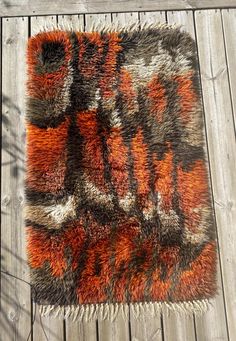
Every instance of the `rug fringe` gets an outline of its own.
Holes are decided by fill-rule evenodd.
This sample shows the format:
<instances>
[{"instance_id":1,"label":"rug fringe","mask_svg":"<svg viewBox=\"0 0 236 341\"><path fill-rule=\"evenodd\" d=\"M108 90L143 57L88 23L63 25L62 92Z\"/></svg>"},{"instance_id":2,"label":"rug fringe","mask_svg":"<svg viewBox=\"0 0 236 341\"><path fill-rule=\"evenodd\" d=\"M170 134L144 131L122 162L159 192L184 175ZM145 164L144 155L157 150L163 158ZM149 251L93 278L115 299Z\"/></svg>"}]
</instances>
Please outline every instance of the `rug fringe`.
<instances>
[{"instance_id":1,"label":"rug fringe","mask_svg":"<svg viewBox=\"0 0 236 341\"><path fill-rule=\"evenodd\" d=\"M39 311L41 316L55 317L65 319L69 319L73 321L83 321L87 322L96 319L114 321L119 313L126 320L131 312L134 318L139 319L147 315L151 317L157 316L164 311L166 311L168 315L172 311L189 315L195 314L200 315L206 312L212 303L207 299L203 300L198 300L172 303L170 302L145 302L125 304L117 303L106 303L94 304L74 305L65 306L47 305L39 305Z\"/></svg>"},{"instance_id":2,"label":"rug fringe","mask_svg":"<svg viewBox=\"0 0 236 341\"><path fill-rule=\"evenodd\" d=\"M95 31L101 33L121 32L125 32L138 31L142 29L156 29L160 28L171 29L179 29L183 27L183 25L178 23L174 23L170 24L158 22L150 22L146 21L142 22L128 22L124 24L119 22L105 23L100 20L97 20L92 22L89 30L85 30L85 32L93 32ZM72 22L58 23L44 22L46 23L39 23L37 26L37 32L40 32L34 35L36 35L41 32L45 32L57 30L62 31L82 31L77 28Z\"/></svg>"}]
</instances>

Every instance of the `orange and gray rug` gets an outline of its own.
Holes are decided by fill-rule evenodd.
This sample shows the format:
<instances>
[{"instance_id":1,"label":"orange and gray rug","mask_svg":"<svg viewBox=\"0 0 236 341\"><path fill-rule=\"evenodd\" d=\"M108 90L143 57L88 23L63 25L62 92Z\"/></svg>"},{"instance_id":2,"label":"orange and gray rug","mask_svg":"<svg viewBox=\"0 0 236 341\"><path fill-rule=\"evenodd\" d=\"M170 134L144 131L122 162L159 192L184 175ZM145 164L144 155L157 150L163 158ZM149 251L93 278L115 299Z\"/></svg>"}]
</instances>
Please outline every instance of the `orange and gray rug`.
<instances>
[{"instance_id":1,"label":"orange and gray rug","mask_svg":"<svg viewBox=\"0 0 236 341\"><path fill-rule=\"evenodd\" d=\"M28 262L30 267L33 298L40 306L41 313L74 318L113 318L120 309L126 313L130 307L138 314L141 306L151 312L159 311L165 306L175 310L204 311L216 291L216 239L204 131L204 122L196 46L190 35L179 28L165 25L157 25L144 28L103 29L89 33L55 28L29 38L27 53L28 66L26 128L27 136L27 152L25 186L25 216Z\"/></svg>"}]
</instances>

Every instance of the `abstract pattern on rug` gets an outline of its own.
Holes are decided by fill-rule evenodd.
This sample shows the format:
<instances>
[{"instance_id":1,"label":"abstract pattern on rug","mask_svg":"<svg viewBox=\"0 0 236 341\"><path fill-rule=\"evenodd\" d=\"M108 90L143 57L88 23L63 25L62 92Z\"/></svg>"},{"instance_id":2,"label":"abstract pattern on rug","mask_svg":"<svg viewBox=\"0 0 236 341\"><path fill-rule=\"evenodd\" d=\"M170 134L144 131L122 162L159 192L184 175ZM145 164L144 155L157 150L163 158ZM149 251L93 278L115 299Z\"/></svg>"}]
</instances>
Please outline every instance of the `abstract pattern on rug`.
<instances>
[{"instance_id":1,"label":"abstract pattern on rug","mask_svg":"<svg viewBox=\"0 0 236 341\"><path fill-rule=\"evenodd\" d=\"M213 297L216 292L216 242L204 132L204 124L197 56L195 43L189 34L174 27L165 25L132 30L83 32L56 29L38 34L29 39L27 54L28 67L26 123L27 141L27 153L25 187L25 221L27 236L27 253L35 302L47 306L80 306L86 304L129 304L140 302L165 302L174 303L201 301Z\"/></svg>"}]
</instances>

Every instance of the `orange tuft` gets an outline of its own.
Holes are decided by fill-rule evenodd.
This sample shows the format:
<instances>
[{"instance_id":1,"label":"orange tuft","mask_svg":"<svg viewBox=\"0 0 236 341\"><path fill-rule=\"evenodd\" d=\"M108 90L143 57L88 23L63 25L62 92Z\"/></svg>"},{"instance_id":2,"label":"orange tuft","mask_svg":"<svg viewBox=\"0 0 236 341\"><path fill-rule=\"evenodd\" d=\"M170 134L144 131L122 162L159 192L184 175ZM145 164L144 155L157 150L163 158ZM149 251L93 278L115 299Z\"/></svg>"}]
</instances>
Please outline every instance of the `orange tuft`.
<instances>
[{"instance_id":1,"label":"orange tuft","mask_svg":"<svg viewBox=\"0 0 236 341\"><path fill-rule=\"evenodd\" d=\"M176 297L180 300L188 300L206 298L211 297L215 293L216 287L215 279L216 265L216 246L214 241L210 243L206 244L199 256L190 264L190 268L184 271L180 275L179 283L176 288L174 297Z\"/></svg>"},{"instance_id":2,"label":"orange tuft","mask_svg":"<svg viewBox=\"0 0 236 341\"><path fill-rule=\"evenodd\" d=\"M144 142L143 133L141 128L139 128L138 131L133 139L131 144L134 161L134 176L137 181L138 186L137 193L140 194L145 194L149 193L150 190L149 185L149 177L148 162L147 158L148 148L146 144Z\"/></svg>"},{"instance_id":3,"label":"orange tuft","mask_svg":"<svg viewBox=\"0 0 236 341\"><path fill-rule=\"evenodd\" d=\"M51 128L43 129L27 122L26 130L27 132L27 168L26 179L28 187L44 192L55 192L63 187L64 179L66 168L66 161L67 157L66 144L70 121L69 117L66 117L65 121L55 128Z\"/></svg>"},{"instance_id":4,"label":"orange tuft","mask_svg":"<svg viewBox=\"0 0 236 341\"><path fill-rule=\"evenodd\" d=\"M180 76L176 76L175 79L177 83L177 94L179 97L180 109L180 116L185 124L188 123L191 117L191 112L195 105L197 100L197 96L193 86L193 82L192 78L193 76L193 72L189 72L189 73Z\"/></svg>"},{"instance_id":5,"label":"orange tuft","mask_svg":"<svg viewBox=\"0 0 236 341\"><path fill-rule=\"evenodd\" d=\"M154 76L152 80L148 83L147 87L148 89L148 93L147 95L150 101L150 113L156 117L158 122L161 123L163 120L163 114L166 108L167 104L167 102L165 88L162 86L158 76Z\"/></svg>"},{"instance_id":6,"label":"orange tuft","mask_svg":"<svg viewBox=\"0 0 236 341\"><path fill-rule=\"evenodd\" d=\"M158 161L155 155L153 155L153 161L155 168L156 172L155 191L159 193L161 197L160 208L166 212L167 212L171 209L172 205L173 187L173 178L172 180L173 172L173 152L170 148L166 153L163 160Z\"/></svg>"},{"instance_id":7,"label":"orange tuft","mask_svg":"<svg viewBox=\"0 0 236 341\"><path fill-rule=\"evenodd\" d=\"M128 162L127 156L128 152L128 148L125 145L121 134L121 130L118 128L112 128L109 136L107 139L108 156L110 165L111 167L112 181L119 196L123 197L127 194L128 186L128 172L127 168Z\"/></svg>"},{"instance_id":8,"label":"orange tuft","mask_svg":"<svg viewBox=\"0 0 236 341\"><path fill-rule=\"evenodd\" d=\"M185 219L185 224L191 231L196 232L198 227L201 220L201 214L193 211L193 208L197 209L204 206L208 206L209 198L207 176L206 167L203 160L198 160L191 166L191 170L184 171L180 165L178 166L177 171L178 184L178 188L180 207L184 213Z\"/></svg>"}]
</instances>

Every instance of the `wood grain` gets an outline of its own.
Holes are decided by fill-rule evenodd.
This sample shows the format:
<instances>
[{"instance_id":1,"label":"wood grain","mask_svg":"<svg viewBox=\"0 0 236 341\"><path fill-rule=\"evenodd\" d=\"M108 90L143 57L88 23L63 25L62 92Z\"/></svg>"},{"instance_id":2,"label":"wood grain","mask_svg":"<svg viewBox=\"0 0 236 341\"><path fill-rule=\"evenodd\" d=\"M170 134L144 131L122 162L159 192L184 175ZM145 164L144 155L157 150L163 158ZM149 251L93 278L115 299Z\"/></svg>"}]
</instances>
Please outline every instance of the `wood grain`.
<instances>
[{"instance_id":1,"label":"wood grain","mask_svg":"<svg viewBox=\"0 0 236 341\"><path fill-rule=\"evenodd\" d=\"M24 161L25 139L24 117L25 107L24 99L25 81L25 70L26 66L25 57L25 48L28 37L28 19L24 17L18 18L3 19L2 42L2 154L1 177L1 214L2 218L1 225L1 309L0 329L1 339L5 341L22 340L26 340L30 331L31 325L31 304L29 280L29 275L26 258L25 235L24 222L22 212L24 197Z\"/></svg>"},{"instance_id":2,"label":"wood grain","mask_svg":"<svg viewBox=\"0 0 236 341\"><path fill-rule=\"evenodd\" d=\"M114 12L150 11L171 10L178 10L206 8L223 8L236 7L236 0L167 0L128 0L130 1L122 0L118 0L114 1L110 0L76 0L78 1L70 0L66 1L62 0L53 1L43 0L39 1L35 0L0 0L0 16L40 15L61 14L70 14L91 13Z\"/></svg>"},{"instance_id":3,"label":"wood grain","mask_svg":"<svg viewBox=\"0 0 236 341\"><path fill-rule=\"evenodd\" d=\"M206 125L210 160L210 165L213 191L219 244L220 266L222 270L223 280L223 291L225 299L226 309L226 315L228 327L229 337L233 340L236 334L236 327L235 323L236 317L236 285L236 275L235 271L236 261L236 236L235 232L236 216L236 181L235 177L236 165L236 147L233 117L224 46L224 41L220 10L210 10L206 11L196 11L195 16L201 74ZM204 326L208 333L209 338L226 340L227 336L224 329L224 313L222 305L216 305L214 311L215 317L219 314L218 318L211 318L205 317ZM202 327L202 323L200 322L199 331Z\"/></svg>"},{"instance_id":4,"label":"wood grain","mask_svg":"<svg viewBox=\"0 0 236 341\"><path fill-rule=\"evenodd\" d=\"M235 129L236 127L236 42L235 38L236 26L236 9L228 9L226 10L222 10L223 29L224 33L225 44L226 56L227 60L229 77L231 94L232 103L233 107L234 121Z\"/></svg>"},{"instance_id":5,"label":"wood grain","mask_svg":"<svg viewBox=\"0 0 236 341\"><path fill-rule=\"evenodd\" d=\"M84 15L80 14L81 15L59 15L58 18L58 24L62 26L62 28L68 29L66 28L68 28L80 31L84 31Z\"/></svg>"}]
</instances>

